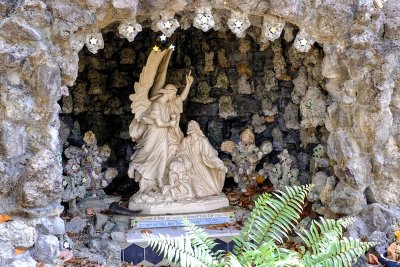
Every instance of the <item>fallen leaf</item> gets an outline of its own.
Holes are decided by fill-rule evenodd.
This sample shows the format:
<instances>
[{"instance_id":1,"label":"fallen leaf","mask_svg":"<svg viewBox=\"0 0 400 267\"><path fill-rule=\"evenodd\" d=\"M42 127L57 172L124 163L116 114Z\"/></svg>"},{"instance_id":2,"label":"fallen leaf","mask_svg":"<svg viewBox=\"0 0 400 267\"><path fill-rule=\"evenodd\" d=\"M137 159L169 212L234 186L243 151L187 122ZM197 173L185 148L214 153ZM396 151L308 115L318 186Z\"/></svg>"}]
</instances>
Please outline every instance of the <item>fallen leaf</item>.
<instances>
[{"instance_id":1,"label":"fallen leaf","mask_svg":"<svg viewBox=\"0 0 400 267\"><path fill-rule=\"evenodd\" d=\"M25 252L26 250L27 252L27 249L21 248L16 248L15 250L15 254L18 255L19 255Z\"/></svg>"},{"instance_id":2,"label":"fallen leaf","mask_svg":"<svg viewBox=\"0 0 400 267\"><path fill-rule=\"evenodd\" d=\"M60 252L60 257L59 255L60 259L61 259L66 262L72 259L73 258L73 254L71 250L63 250L61 251Z\"/></svg>"},{"instance_id":3,"label":"fallen leaf","mask_svg":"<svg viewBox=\"0 0 400 267\"><path fill-rule=\"evenodd\" d=\"M261 192L261 193L265 193L268 192L266 193L274 192L275 190L271 184L270 186L266 186L262 187Z\"/></svg>"},{"instance_id":4,"label":"fallen leaf","mask_svg":"<svg viewBox=\"0 0 400 267\"><path fill-rule=\"evenodd\" d=\"M256 188L252 187L248 188L247 187L247 192L246 190L245 195L252 195L256 194Z\"/></svg>"},{"instance_id":5,"label":"fallen leaf","mask_svg":"<svg viewBox=\"0 0 400 267\"><path fill-rule=\"evenodd\" d=\"M292 80L292 79L288 74L284 73L280 73L277 75L277 79L279 80L288 81Z\"/></svg>"},{"instance_id":6,"label":"fallen leaf","mask_svg":"<svg viewBox=\"0 0 400 267\"><path fill-rule=\"evenodd\" d=\"M259 174L256 178L256 182L260 184L261 184L265 181L265 177L264 177L260 175Z\"/></svg>"},{"instance_id":7,"label":"fallen leaf","mask_svg":"<svg viewBox=\"0 0 400 267\"><path fill-rule=\"evenodd\" d=\"M12 220L12 217L9 215L5 214L1 214L0 217L0 223L5 222Z\"/></svg>"},{"instance_id":8,"label":"fallen leaf","mask_svg":"<svg viewBox=\"0 0 400 267\"><path fill-rule=\"evenodd\" d=\"M95 215L95 213L94 209L90 207L91 208L87 208L86 210L86 214L89 215Z\"/></svg>"},{"instance_id":9,"label":"fallen leaf","mask_svg":"<svg viewBox=\"0 0 400 267\"><path fill-rule=\"evenodd\" d=\"M152 231L148 229L145 229L141 230L141 232L142 234L147 233L152 233Z\"/></svg>"},{"instance_id":10,"label":"fallen leaf","mask_svg":"<svg viewBox=\"0 0 400 267\"><path fill-rule=\"evenodd\" d=\"M269 115L265 116L265 120L267 123L271 123L274 122L275 118L274 116L267 116Z\"/></svg>"},{"instance_id":11,"label":"fallen leaf","mask_svg":"<svg viewBox=\"0 0 400 267\"><path fill-rule=\"evenodd\" d=\"M375 254L370 253L368 255L368 263L372 265L380 265L378 258L374 255Z\"/></svg>"},{"instance_id":12,"label":"fallen leaf","mask_svg":"<svg viewBox=\"0 0 400 267\"><path fill-rule=\"evenodd\" d=\"M396 230L398 231L395 231L394 235L395 235L396 240L400 241L400 230Z\"/></svg>"},{"instance_id":13,"label":"fallen leaf","mask_svg":"<svg viewBox=\"0 0 400 267\"><path fill-rule=\"evenodd\" d=\"M241 197L232 193L229 193L227 196L230 201L236 201Z\"/></svg>"},{"instance_id":14,"label":"fallen leaf","mask_svg":"<svg viewBox=\"0 0 400 267\"><path fill-rule=\"evenodd\" d=\"M393 242L387 249L388 258L392 260L396 260L396 249L397 245L396 242Z\"/></svg>"}]
</instances>

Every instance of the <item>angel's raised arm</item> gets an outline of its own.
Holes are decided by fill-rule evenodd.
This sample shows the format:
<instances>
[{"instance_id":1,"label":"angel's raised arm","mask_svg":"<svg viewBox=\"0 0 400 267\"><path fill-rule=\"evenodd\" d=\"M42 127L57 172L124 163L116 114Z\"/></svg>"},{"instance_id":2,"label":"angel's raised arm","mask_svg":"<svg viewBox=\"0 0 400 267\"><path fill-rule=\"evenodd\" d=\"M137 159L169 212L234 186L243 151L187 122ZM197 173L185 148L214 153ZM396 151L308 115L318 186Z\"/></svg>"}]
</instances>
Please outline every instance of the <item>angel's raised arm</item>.
<instances>
[{"instance_id":1,"label":"angel's raised arm","mask_svg":"<svg viewBox=\"0 0 400 267\"><path fill-rule=\"evenodd\" d=\"M192 74L191 76L191 72L190 70L189 74L186 75L186 85L183 91L180 96L184 102L184 99L185 101L189 93L189 91L194 79L193 78Z\"/></svg>"}]
</instances>

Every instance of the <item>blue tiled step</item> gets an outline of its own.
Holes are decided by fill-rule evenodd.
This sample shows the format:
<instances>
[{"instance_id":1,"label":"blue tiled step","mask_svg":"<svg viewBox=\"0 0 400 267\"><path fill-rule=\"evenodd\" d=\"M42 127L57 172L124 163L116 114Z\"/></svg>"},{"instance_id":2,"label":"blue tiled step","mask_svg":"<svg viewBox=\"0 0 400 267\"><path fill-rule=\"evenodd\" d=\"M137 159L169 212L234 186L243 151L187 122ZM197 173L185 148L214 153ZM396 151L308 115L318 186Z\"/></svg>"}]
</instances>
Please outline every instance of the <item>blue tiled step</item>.
<instances>
[{"instance_id":1,"label":"blue tiled step","mask_svg":"<svg viewBox=\"0 0 400 267\"><path fill-rule=\"evenodd\" d=\"M155 252L151 248L142 237L142 229L131 229L127 235L127 240L128 246L122 250L122 260L136 265L153 266L165 266L167 263L162 256ZM233 237L239 234L239 230L232 227L225 227L216 229L207 229L207 227L203 227L207 233L209 233L210 237L214 239L217 244L214 249L215 251L219 250L232 251L233 247ZM184 230L180 227L169 227L167 228L162 228L146 229L151 231L152 234L161 234L165 235L167 234L172 237L176 237L184 235Z\"/></svg>"}]
</instances>

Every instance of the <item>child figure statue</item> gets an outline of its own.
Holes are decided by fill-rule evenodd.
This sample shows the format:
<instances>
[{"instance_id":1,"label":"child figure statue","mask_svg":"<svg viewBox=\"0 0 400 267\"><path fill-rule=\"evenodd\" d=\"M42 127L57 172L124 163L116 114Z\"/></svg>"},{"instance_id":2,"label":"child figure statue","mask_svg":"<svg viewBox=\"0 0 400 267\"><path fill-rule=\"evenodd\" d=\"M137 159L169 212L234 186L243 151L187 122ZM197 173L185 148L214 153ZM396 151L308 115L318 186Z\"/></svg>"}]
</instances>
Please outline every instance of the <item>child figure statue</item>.
<instances>
[{"instance_id":1,"label":"child figure statue","mask_svg":"<svg viewBox=\"0 0 400 267\"><path fill-rule=\"evenodd\" d=\"M169 185L164 185L162 192L168 199L168 197L172 198L168 200L172 201L178 199L190 198L195 197L192 187L191 181L188 172L192 167L191 163L187 161L185 162L183 158L179 158L170 164L169 179Z\"/></svg>"}]
</instances>

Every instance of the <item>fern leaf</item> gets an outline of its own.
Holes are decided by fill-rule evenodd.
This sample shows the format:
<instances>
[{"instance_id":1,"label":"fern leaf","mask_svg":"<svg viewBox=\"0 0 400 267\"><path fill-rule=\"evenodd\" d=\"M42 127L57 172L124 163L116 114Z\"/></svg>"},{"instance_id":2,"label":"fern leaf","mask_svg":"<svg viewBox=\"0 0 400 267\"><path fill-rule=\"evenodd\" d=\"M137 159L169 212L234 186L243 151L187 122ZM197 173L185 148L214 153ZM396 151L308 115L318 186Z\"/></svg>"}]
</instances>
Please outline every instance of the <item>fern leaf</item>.
<instances>
[{"instance_id":1,"label":"fern leaf","mask_svg":"<svg viewBox=\"0 0 400 267\"><path fill-rule=\"evenodd\" d=\"M302 261L306 267L310 267L314 266L319 267L342 266L350 266L355 261L371 247L377 245L377 243L371 242L363 242L350 238L344 238L340 240L337 237L336 240L328 242L325 247L321 246L322 250L318 253L313 255L308 252L303 256Z\"/></svg>"},{"instance_id":2,"label":"fern leaf","mask_svg":"<svg viewBox=\"0 0 400 267\"><path fill-rule=\"evenodd\" d=\"M262 267L269 267L298 266L302 266L300 262L300 255L295 251L280 248L276 245L272 239L264 243L256 249L252 251L247 251L234 258L244 266L249 267L253 266ZM232 262L230 258L228 263Z\"/></svg>"},{"instance_id":3,"label":"fern leaf","mask_svg":"<svg viewBox=\"0 0 400 267\"><path fill-rule=\"evenodd\" d=\"M344 229L354 221L354 218L341 219L337 220L327 219L321 218L321 222L313 221L311 225L309 230L303 230L303 233L298 233L299 237L303 240L307 247L311 249L313 254L319 253L321 247L320 246L330 240L342 237L343 228Z\"/></svg>"},{"instance_id":4,"label":"fern leaf","mask_svg":"<svg viewBox=\"0 0 400 267\"><path fill-rule=\"evenodd\" d=\"M245 265L243 266L242 264L234 254L230 253L229 252L226 256L226 260L227 266L234 267L246 267L249 265Z\"/></svg>"},{"instance_id":5,"label":"fern leaf","mask_svg":"<svg viewBox=\"0 0 400 267\"><path fill-rule=\"evenodd\" d=\"M183 220L184 229L190 238L191 242L193 246L199 249L199 256L201 253L201 257L205 259L209 262L214 264L215 259L217 259L221 258L222 252L223 251L219 251L215 252L212 249L217 245L202 228L199 227L187 220Z\"/></svg>"},{"instance_id":6,"label":"fern leaf","mask_svg":"<svg viewBox=\"0 0 400 267\"><path fill-rule=\"evenodd\" d=\"M183 237L172 238L167 235L154 235L147 233L143 235L152 248L159 253L164 255L168 262L180 263L181 266L222 266L223 260L222 255L222 251L218 251L216 252L212 251L216 244L203 229L184 219L184 229L187 234Z\"/></svg>"},{"instance_id":7,"label":"fern leaf","mask_svg":"<svg viewBox=\"0 0 400 267\"><path fill-rule=\"evenodd\" d=\"M160 235L155 235L147 233L143 234L144 239L148 242L153 249L164 256L168 261L170 263L176 263L180 261L182 267L189 266L203 266L207 267L216 265L217 259L212 258L209 254L202 249L201 248L193 249L191 239L188 235L182 237L172 238L166 234L166 236L159 234Z\"/></svg>"},{"instance_id":8,"label":"fern leaf","mask_svg":"<svg viewBox=\"0 0 400 267\"><path fill-rule=\"evenodd\" d=\"M241 233L238 237L234 239L235 243L234 253L237 255L244 252L247 248L243 246L252 242L257 246L259 246L270 239L283 243L283 237L287 237L289 233L293 228L293 222L297 221L303 208L302 205L307 194L311 189L313 185L301 186L287 187L285 192L279 191L273 195L266 193L260 196L255 203L255 206L248 219L245 223Z\"/></svg>"},{"instance_id":9,"label":"fern leaf","mask_svg":"<svg viewBox=\"0 0 400 267\"><path fill-rule=\"evenodd\" d=\"M255 225L256 221L259 216L265 212L266 208L264 203L268 202L272 198L272 194L266 193L259 196L255 202L254 207L250 215L244 224L241 231L240 235L234 238L235 245L233 251L236 256L251 248L248 247L252 245L248 242L252 239L251 234ZM254 249L258 248L254 245Z\"/></svg>"}]
</instances>

